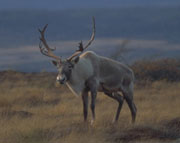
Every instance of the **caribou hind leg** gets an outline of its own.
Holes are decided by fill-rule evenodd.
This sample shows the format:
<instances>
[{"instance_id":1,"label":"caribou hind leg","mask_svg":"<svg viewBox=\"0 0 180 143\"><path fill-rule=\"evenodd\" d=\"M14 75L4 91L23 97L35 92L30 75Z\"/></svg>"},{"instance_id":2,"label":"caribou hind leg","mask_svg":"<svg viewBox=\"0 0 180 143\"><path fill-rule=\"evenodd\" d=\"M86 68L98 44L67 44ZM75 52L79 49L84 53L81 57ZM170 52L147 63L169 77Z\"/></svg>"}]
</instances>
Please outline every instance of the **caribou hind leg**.
<instances>
[{"instance_id":1,"label":"caribou hind leg","mask_svg":"<svg viewBox=\"0 0 180 143\"><path fill-rule=\"evenodd\" d=\"M117 122L118 121L120 112L123 104L124 98L123 96L116 92L117 93L113 93L115 94L113 95L119 103L117 110L116 116L115 117L114 122Z\"/></svg>"},{"instance_id":2,"label":"caribou hind leg","mask_svg":"<svg viewBox=\"0 0 180 143\"><path fill-rule=\"evenodd\" d=\"M134 123L135 122L137 109L133 101L133 93L130 89L129 91L123 92L124 97L130 109L132 118L132 123Z\"/></svg>"},{"instance_id":3,"label":"caribou hind leg","mask_svg":"<svg viewBox=\"0 0 180 143\"><path fill-rule=\"evenodd\" d=\"M116 102L117 100L119 104L117 110L116 115L113 121L113 122L117 122L119 118L120 112L123 104L124 98L124 97L117 92L113 93L112 93L105 91L107 92L104 92L106 95L116 100Z\"/></svg>"}]
</instances>

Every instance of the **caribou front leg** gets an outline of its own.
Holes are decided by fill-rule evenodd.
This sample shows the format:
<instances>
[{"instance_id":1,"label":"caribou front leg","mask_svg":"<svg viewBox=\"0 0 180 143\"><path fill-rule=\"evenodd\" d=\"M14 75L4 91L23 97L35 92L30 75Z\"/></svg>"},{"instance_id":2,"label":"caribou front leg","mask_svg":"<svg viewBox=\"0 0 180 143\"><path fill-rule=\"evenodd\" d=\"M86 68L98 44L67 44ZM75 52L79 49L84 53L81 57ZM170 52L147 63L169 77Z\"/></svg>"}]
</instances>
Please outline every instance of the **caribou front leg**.
<instances>
[{"instance_id":1,"label":"caribou front leg","mask_svg":"<svg viewBox=\"0 0 180 143\"><path fill-rule=\"evenodd\" d=\"M86 85L90 91L91 95L91 103L90 108L91 106L92 116L91 125L92 125L95 119L95 105L97 93L97 83L95 79L91 78L86 82Z\"/></svg>"},{"instance_id":2,"label":"caribou front leg","mask_svg":"<svg viewBox=\"0 0 180 143\"><path fill-rule=\"evenodd\" d=\"M82 93L83 109L84 121L86 122L87 121L88 109L88 91L84 90Z\"/></svg>"},{"instance_id":3,"label":"caribou front leg","mask_svg":"<svg viewBox=\"0 0 180 143\"><path fill-rule=\"evenodd\" d=\"M97 91L96 90L92 90L91 93L91 104L92 118L91 123L92 125L95 119L95 104L97 93Z\"/></svg>"}]
</instances>

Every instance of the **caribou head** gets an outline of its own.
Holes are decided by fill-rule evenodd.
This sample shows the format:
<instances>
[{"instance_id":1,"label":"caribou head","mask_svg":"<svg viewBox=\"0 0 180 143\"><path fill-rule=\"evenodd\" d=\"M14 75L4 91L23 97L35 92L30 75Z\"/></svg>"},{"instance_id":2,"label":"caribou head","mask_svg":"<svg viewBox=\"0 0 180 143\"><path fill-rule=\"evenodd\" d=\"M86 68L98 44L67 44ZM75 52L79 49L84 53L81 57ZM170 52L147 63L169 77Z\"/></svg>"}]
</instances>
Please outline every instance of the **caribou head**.
<instances>
[{"instance_id":1,"label":"caribou head","mask_svg":"<svg viewBox=\"0 0 180 143\"><path fill-rule=\"evenodd\" d=\"M45 25L43 29L41 31L39 28L40 36L41 34L39 46L40 50L41 53L46 56L50 57L54 59L52 62L56 67L57 67L58 71L57 81L62 84L66 83L70 78L74 67L78 62L79 61L79 57L84 50L87 49L94 39L95 37L95 19L93 16L93 31L91 37L91 38L85 46L84 47L82 40L79 44L79 49L74 52L71 56L66 59L63 59L58 56L54 55L53 51L57 50L56 49L50 48L47 43L44 34L46 29L48 25ZM44 48L43 46L44 44Z\"/></svg>"}]
</instances>

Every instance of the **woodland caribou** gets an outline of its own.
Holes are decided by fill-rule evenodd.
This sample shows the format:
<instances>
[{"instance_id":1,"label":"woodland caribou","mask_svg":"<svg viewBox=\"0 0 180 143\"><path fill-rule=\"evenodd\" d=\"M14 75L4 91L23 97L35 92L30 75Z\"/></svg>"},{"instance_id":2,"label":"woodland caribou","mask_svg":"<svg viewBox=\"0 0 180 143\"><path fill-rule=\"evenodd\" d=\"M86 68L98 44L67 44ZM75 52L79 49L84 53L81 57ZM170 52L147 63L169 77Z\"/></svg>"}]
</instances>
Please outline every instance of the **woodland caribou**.
<instances>
[{"instance_id":1,"label":"woodland caribou","mask_svg":"<svg viewBox=\"0 0 180 143\"><path fill-rule=\"evenodd\" d=\"M74 94L82 96L83 106L84 121L88 120L87 119L88 111L88 92L92 93L91 94L91 100L92 120L91 124L95 118L95 103L97 92L104 92L108 96L116 100L119 104L116 115L114 121L117 121L119 117L120 111L122 107L124 99L125 99L130 109L132 117L132 122L135 123L136 113L136 107L133 101L133 89L134 75L132 70L128 67L117 61L104 57L100 56L95 53L91 51L84 52L92 42L95 36L95 20L93 17L93 30L91 38L85 46L83 45L82 40L79 44L79 48L73 55L68 58L64 60L57 56L52 53L56 49L51 49L48 45L44 36L45 31L47 27L47 25L41 30L39 29L40 34L41 34L39 47L42 54L46 56L54 58L53 63L58 69L57 81L61 84L66 84L69 88ZM44 49L42 46L43 43Z\"/></svg>"}]
</instances>

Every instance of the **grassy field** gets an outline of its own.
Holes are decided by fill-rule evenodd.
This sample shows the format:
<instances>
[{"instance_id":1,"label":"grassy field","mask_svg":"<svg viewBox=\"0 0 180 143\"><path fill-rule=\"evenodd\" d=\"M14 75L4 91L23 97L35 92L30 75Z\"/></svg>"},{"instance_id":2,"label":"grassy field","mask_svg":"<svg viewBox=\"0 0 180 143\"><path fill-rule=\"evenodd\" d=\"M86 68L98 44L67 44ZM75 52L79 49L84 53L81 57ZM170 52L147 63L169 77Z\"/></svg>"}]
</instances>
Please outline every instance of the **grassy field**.
<instances>
[{"instance_id":1,"label":"grassy field","mask_svg":"<svg viewBox=\"0 0 180 143\"><path fill-rule=\"evenodd\" d=\"M136 123L132 126L130 112L126 103L123 106L119 121L117 124L111 124L116 111L118 104L113 100L101 93L98 93L96 105L96 120L94 125L92 126L83 122L82 105L81 97L76 97L64 86L55 85L55 75L51 73L31 73L27 74L10 71L0 73L0 143L79 143L155 143L159 143L163 142L172 143L180 142L180 82L174 82L158 81L144 85L136 85L134 99L138 110ZM90 122L91 116L90 109L88 119Z\"/></svg>"}]
</instances>

